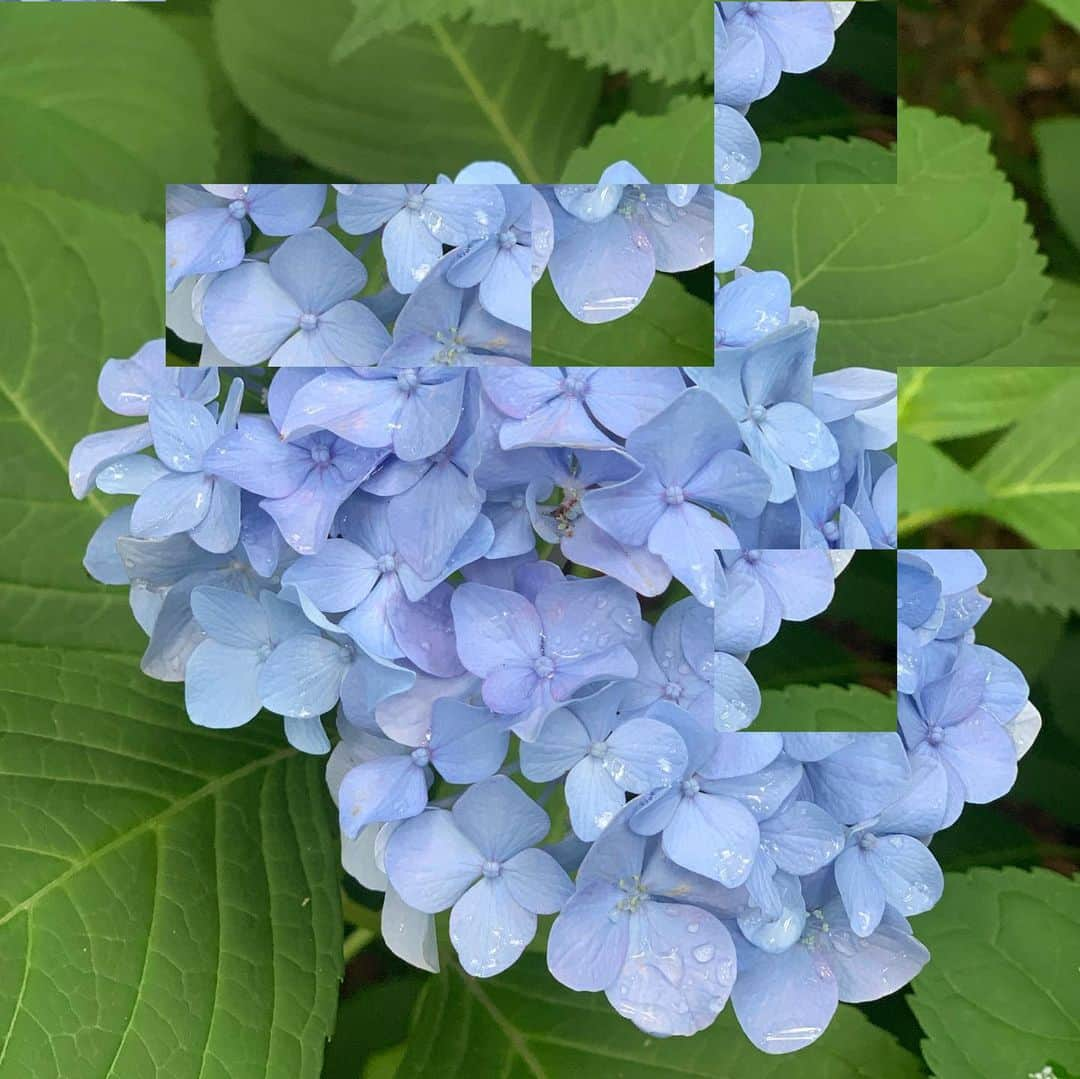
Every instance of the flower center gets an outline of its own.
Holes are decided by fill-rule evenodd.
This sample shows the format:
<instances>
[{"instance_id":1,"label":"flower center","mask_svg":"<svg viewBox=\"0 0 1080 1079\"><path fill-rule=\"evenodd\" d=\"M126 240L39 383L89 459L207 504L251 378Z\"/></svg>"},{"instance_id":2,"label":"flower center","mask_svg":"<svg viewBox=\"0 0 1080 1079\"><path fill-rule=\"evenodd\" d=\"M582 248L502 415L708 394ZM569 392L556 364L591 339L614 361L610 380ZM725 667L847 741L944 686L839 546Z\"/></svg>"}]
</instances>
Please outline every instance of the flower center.
<instances>
[{"instance_id":1,"label":"flower center","mask_svg":"<svg viewBox=\"0 0 1080 1079\"><path fill-rule=\"evenodd\" d=\"M682 696L684 691L682 686L677 683L672 682L668 682L663 688L662 692L665 699L673 701L678 701Z\"/></svg>"},{"instance_id":2,"label":"flower center","mask_svg":"<svg viewBox=\"0 0 1080 1079\"><path fill-rule=\"evenodd\" d=\"M398 373L397 378L398 387L406 394L410 393L419 383L418 372L414 369L404 369Z\"/></svg>"},{"instance_id":3,"label":"flower center","mask_svg":"<svg viewBox=\"0 0 1080 1079\"><path fill-rule=\"evenodd\" d=\"M310 451L313 462L318 465L325 465L330 459L330 448L325 444L320 442L313 445Z\"/></svg>"},{"instance_id":4,"label":"flower center","mask_svg":"<svg viewBox=\"0 0 1080 1079\"><path fill-rule=\"evenodd\" d=\"M940 744L944 738L944 732L941 727L935 724L931 724L928 728L927 733L927 740L931 745L936 746Z\"/></svg>"},{"instance_id":5,"label":"flower center","mask_svg":"<svg viewBox=\"0 0 1080 1079\"><path fill-rule=\"evenodd\" d=\"M422 768L427 766L430 762L430 751L425 747L420 747L413 750L410 755L412 760L417 766Z\"/></svg>"},{"instance_id":6,"label":"flower center","mask_svg":"<svg viewBox=\"0 0 1080 1079\"><path fill-rule=\"evenodd\" d=\"M377 562L377 567L381 573L386 574L395 572L397 568L397 554L389 553L380 556Z\"/></svg>"},{"instance_id":7,"label":"flower center","mask_svg":"<svg viewBox=\"0 0 1080 1079\"><path fill-rule=\"evenodd\" d=\"M760 405L755 405L749 409L749 418L756 423L759 424L763 422L766 416L766 410L764 406Z\"/></svg>"},{"instance_id":8,"label":"flower center","mask_svg":"<svg viewBox=\"0 0 1080 1079\"><path fill-rule=\"evenodd\" d=\"M547 679L553 678L555 671L555 666L550 657L544 656L540 656L535 661L533 667L535 672L540 678Z\"/></svg>"},{"instance_id":9,"label":"flower center","mask_svg":"<svg viewBox=\"0 0 1080 1079\"><path fill-rule=\"evenodd\" d=\"M301 329L306 332L310 332L315 330L319 323L319 318L317 314L311 313L305 313L300 316L299 324Z\"/></svg>"},{"instance_id":10,"label":"flower center","mask_svg":"<svg viewBox=\"0 0 1080 1079\"><path fill-rule=\"evenodd\" d=\"M606 742L598 740L591 743L589 747L589 755L595 758L602 758L606 756L608 749Z\"/></svg>"},{"instance_id":11,"label":"flower center","mask_svg":"<svg viewBox=\"0 0 1080 1079\"><path fill-rule=\"evenodd\" d=\"M681 782L681 792L684 797L695 797L700 791L700 786L696 778L691 777Z\"/></svg>"},{"instance_id":12,"label":"flower center","mask_svg":"<svg viewBox=\"0 0 1080 1079\"><path fill-rule=\"evenodd\" d=\"M517 242L517 237L512 229L507 229L502 231L498 235L498 244L503 249L509 249L515 246Z\"/></svg>"},{"instance_id":13,"label":"flower center","mask_svg":"<svg viewBox=\"0 0 1080 1079\"><path fill-rule=\"evenodd\" d=\"M678 485L669 485L664 492L664 499L670 505L678 505L683 503L685 499L684 491L682 487Z\"/></svg>"},{"instance_id":14,"label":"flower center","mask_svg":"<svg viewBox=\"0 0 1080 1079\"><path fill-rule=\"evenodd\" d=\"M618 886L625 894L625 898L620 899L612 912L612 919L619 912L624 911L632 913L648 898L648 893L642 885L640 877L635 876L618 880Z\"/></svg>"},{"instance_id":15,"label":"flower center","mask_svg":"<svg viewBox=\"0 0 1080 1079\"><path fill-rule=\"evenodd\" d=\"M828 521L823 525L822 532L826 539L830 542L835 542L839 537L839 529L836 523L832 521Z\"/></svg>"},{"instance_id":16,"label":"flower center","mask_svg":"<svg viewBox=\"0 0 1080 1079\"><path fill-rule=\"evenodd\" d=\"M247 216L248 208L246 201L243 199L238 199L231 202L228 207L229 214L236 220L242 220Z\"/></svg>"},{"instance_id":17,"label":"flower center","mask_svg":"<svg viewBox=\"0 0 1080 1079\"><path fill-rule=\"evenodd\" d=\"M406 206L410 211L417 212L423 207L424 203L423 195L419 194L411 194L406 201Z\"/></svg>"},{"instance_id":18,"label":"flower center","mask_svg":"<svg viewBox=\"0 0 1080 1079\"><path fill-rule=\"evenodd\" d=\"M493 860L485 860L482 867L483 876L490 879L500 876L502 866L500 862Z\"/></svg>"},{"instance_id":19,"label":"flower center","mask_svg":"<svg viewBox=\"0 0 1080 1079\"><path fill-rule=\"evenodd\" d=\"M744 553L744 558L746 562L752 565L757 563L760 559L761 555L760 551L756 550L749 550Z\"/></svg>"},{"instance_id":20,"label":"flower center","mask_svg":"<svg viewBox=\"0 0 1080 1079\"><path fill-rule=\"evenodd\" d=\"M580 376L573 375L563 378L561 382L560 387L564 395L577 398L581 398L585 396L587 385L586 380Z\"/></svg>"}]
</instances>

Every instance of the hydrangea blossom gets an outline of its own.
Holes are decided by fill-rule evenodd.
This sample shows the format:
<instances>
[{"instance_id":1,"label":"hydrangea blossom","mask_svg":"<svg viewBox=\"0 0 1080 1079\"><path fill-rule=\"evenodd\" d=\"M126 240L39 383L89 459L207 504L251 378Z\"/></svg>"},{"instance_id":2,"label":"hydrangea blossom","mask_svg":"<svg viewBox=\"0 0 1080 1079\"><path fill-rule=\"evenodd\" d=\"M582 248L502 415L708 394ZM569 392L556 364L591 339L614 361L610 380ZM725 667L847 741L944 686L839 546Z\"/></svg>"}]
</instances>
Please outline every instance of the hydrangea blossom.
<instances>
[{"instance_id":1,"label":"hydrangea blossom","mask_svg":"<svg viewBox=\"0 0 1080 1079\"><path fill-rule=\"evenodd\" d=\"M149 637L142 668L151 676L182 682L193 722L237 727L264 710L278 715L297 749L327 753L330 715L339 735L326 772L341 817L343 864L364 885L384 891L383 934L394 952L428 970L439 967L435 917L449 910L450 940L467 970L483 978L507 969L535 935L539 917L553 915L547 958L553 976L573 989L605 992L616 1010L653 1036L687 1035L708 1025L729 999L744 1030L766 1052L788 1052L817 1038L840 1002L872 999L905 984L928 958L908 923L940 896L941 874L926 843L970 802L1004 794L1039 722L1018 669L974 640L984 567L971 552L902 552L898 562L898 732L782 735L750 731L762 700L745 662L789 620L826 610L849 552L834 549L840 538L889 543L893 377L859 370L812 376L815 335L802 325L796 353L731 350L723 371L414 367L255 369L224 393L213 370L167 367L161 341L104 368L101 399L133 425L87 438L72 451L72 491L127 491L138 499L173 474L212 494L220 487L240 524L210 545L194 515L148 533L133 505L114 510L91 539L84 564L98 580L129 585L133 612ZM565 800L570 823L553 836L546 806ZM691 591L641 603L663 594L675 577ZM814 459L799 438L829 451Z\"/></svg>"},{"instance_id":2,"label":"hydrangea blossom","mask_svg":"<svg viewBox=\"0 0 1080 1079\"><path fill-rule=\"evenodd\" d=\"M606 168L597 184L532 186L517 183L506 166L484 162L432 184L253 185L172 185L166 196L166 324L180 339L200 347L200 363L217 366L388 366L406 368L435 363L452 366L529 363L533 289L546 272L567 310L577 319L594 324L628 315L642 302L657 273L681 273L715 261L725 271L744 261L752 235L752 214L739 200L694 184L653 185L627 161Z\"/></svg>"},{"instance_id":3,"label":"hydrangea blossom","mask_svg":"<svg viewBox=\"0 0 1080 1079\"><path fill-rule=\"evenodd\" d=\"M714 137L716 182L728 184L747 180L759 167L762 147L746 115L753 103L770 95L776 88L783 73L805 73L825 63L833 49L835 31L851 12L855 3L830 3L818 1L723 2L714 5Z\"/></svg>"}]
</instances>

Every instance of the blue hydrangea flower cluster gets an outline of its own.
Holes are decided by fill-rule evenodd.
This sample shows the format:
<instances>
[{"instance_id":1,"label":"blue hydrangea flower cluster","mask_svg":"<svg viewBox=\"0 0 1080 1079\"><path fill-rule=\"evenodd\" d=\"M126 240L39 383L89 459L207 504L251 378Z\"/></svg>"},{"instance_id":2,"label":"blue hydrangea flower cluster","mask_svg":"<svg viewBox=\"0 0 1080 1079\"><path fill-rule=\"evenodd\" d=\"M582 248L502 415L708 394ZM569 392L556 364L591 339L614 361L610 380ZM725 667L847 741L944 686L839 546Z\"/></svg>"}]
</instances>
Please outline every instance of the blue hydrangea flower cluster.
<instances>
[{"instance_id":1,"label":"blue hydrangea flower cluster","mask_svg":"<svg viewBox=\"0 0 1080 1079\"><path fill-rule=\"evenodd\" d=\"M853 9L855 3L769 0L765 2L715 2L714 49L715 56L714 99L715 182L729 184L745 181L758 169L761 157L761 145L747 117L751 105L774 92L783 73L805 73L824 64L833 50L835 31Z\"/></svg>"},{"instance_id":2,"label":"blue hydrangea flower cluster","mask_svg":"<svg viewBox=\"0 0 1080 1079\"><path fill-rule=\"evenodd\" d=\"M813 377L808 367L733 365L725 376L675 369L547 369L527 366L293 367L251 370L222 388L218 368L167 367L163 340L103 366L98 391L107 408L137 422L82 439L70 457L72 491L134 495L92 537L84 564L97 580L129 586L132 611L149 638L141 666L152 677L182 683L193 723L236 728L265 710L282 716L288 740L307 753L331 750L323 718L334 714L340 739L326 771L339 810L345 868L366 886L384 891L383 932L391 949L422 968L438 968L435 915L448 910L450 940L466 970L483 977L507 969L535 937L539 916L556 914L547 949L552 975L575 990L605 991L614 1008L653 1035L689 1034L707 1025L730 997L746 1033L768 1052L792 1050L818 1036L840 1000L871 999L904 984L927 958L904 919L934 902L942 882L923 841L968 802L997 796L1015 769L1013 731L1029 731L1026 688L1016 668L971 642L971 627L984 606L968 564L935 556L901 556L901 734L787 735L748 732L761 700L745 660L775 636L783 619L804 620L826 609L849 552L833 550L825 531L799 526L795 551L759 549L793 512L806 518L799 492L810 460L855 479L868 470L864 412L876 410L882 389L860 370ZM675 579L691 594L670 597L653 624L643 617L642 598L662 596Z\"/></svg>"},{"instance_id":3,"label":"blue hydrangea flower cluster","mask_svg":"<svg viewBox=\"0 0 1080 1079\"><path fill-rule=\"evenodd\" d=\"M532 288L547 271L562 303L579 320L594 324L620 318L638 307L658 272L678 273L713 262L713 195L698 185L652 185L627 162L610 167L596 185L521 186L505 166L479 163L435 184L335 185L332 211L326 212L328 185L179 185L168 188L166 236L167 322L181 339L201 345L201 363L220 366L386 366L519 364L530 361ZM365 259L377 268L378 281L371 284ZM740 247L739 236L724 241Z\"/></svg>"}]
</instances>

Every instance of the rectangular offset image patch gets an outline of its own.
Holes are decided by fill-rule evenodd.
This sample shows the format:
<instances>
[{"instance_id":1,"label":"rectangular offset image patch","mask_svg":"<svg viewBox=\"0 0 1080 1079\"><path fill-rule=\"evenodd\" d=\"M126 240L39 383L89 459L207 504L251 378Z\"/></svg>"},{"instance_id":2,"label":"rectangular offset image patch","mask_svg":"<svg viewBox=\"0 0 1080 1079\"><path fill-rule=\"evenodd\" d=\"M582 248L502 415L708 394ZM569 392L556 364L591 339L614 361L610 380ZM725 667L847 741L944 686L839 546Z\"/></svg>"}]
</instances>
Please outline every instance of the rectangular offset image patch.
<instances>
[{"instance_id":1,"label":"rectangular offset image patch","mask_svg":"<svg viewBox=\"0 0 1080 1079\"><path fill-rule=\"evenodd\" d=\"M894 0L775 2L724 2L714 5L715 35L714 87L715 177L717 183L896 183L897 174L897 7Z\"/></svg>"},{"instance_id":2,"label":"rectangular offset image patch","mask_svg":"<svg viewBox=\"0 0 1080 1079\"><path fill-rule=\"evenodd\" d=\"M334 184L173 185L167 190L166 257L166 308L171 350L177 359L213 366L328 367L407 369L530 363L534 215L540 198L529 185L443 182L433 184Z\"/></svg>"},{"instance_id":3,"label":"rectangular offset image patch","mask_svg":"<svg viewBox=\"0 0 1080 1079\"><path fill-rule=\"evenodd\" d=\"M537 188L550 221L552 243L542 258L543 273L534 292L535 363L549 365L632 366L702 366L710 364L715 229L711 186L695 183L652 184L633 166L624 161L605 170L597 183L548 185Z\"/></svg>"}]
</instances>

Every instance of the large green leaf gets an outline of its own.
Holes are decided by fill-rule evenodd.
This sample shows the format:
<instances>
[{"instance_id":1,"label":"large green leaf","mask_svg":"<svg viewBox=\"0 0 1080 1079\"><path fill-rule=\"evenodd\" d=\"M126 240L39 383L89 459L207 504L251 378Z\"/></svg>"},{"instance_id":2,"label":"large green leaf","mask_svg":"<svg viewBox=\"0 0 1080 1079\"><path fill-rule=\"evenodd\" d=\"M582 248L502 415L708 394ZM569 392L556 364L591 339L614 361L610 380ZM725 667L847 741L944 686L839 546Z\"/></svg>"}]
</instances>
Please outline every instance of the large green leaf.
<instances>
[{"instance_id":1,"label":"large green leaf","mask_svg":"<svg viewBox=\"0 0 1080 1079\"><path fill-rule=\"evenodd\" d=\"M1076 247L1080 250L1080 193L1077 189L1076 176L1080 168L1080 117L1056 117L1039 122L1034 127L1034 134L1038 146L1040 166L1045 192L1058 222Z\"/></svg>"},{"instance_id":2,"label":"large green leaf","mask_svg":"<svg viewBox=\"0 0 1080 1079\"><path fill-rule=\"evenodd\" d=\"M194 727L183 714L181 689L150 681L137 666L144 639L131 617L123 589L105 589L90 581L80 564L86 542L108 508L100 496L77 504L66 487L66 456L78 436L113 423L95 397L96 374L104 357L127 355L160 331L163 288L160 228L48 192L0 189L0 308L5 328L5 362L0 368L0 533L8 559L0 589L0 987L0 1075L89 1079L132 1076L315 1077L334 1011L342 945L334 835L327 813L321 761L302 758L282 743L276 724L218 733Z\"/></svg>"},{"instance_id":3,"label":"large green leaf","mask_svg":"<svg viewBox=\"0 0 1080 1079\"><path fill-rule=\"evenodd\" d=\"M990 495L971 475L936 446L913 435L904 435L900 440L898 450L899 486L897 495L900 533L910 532L936 520L969 512L986 512L990 502Z\"/></svg>"},{"instance_id":4,"label":"large green leaf","mask_svg":"<svg viewBox=\"0 0 1080 1079\"><path fill-rule=\"evenodd\" d=\"M453 962L441 975L430 979L418 1004L406 1053L397 1073L398 1079L454 1079L467 1076L511 1076L515 1079L557 1079L590 1074L628 1079L676 1079L681 1076L708 1079L819 1079L916 1079L922 1072L915 1058L853 1008L842 1005L825 1035L814 1045L789 1056L767 1056L752 1046L739 1029L729 1004L712 1025L691 1038L653 1039L616 1014L602 994L576 993L553 981L541 956L526 954L507 972L491 980L470 978Z\"/></svg>"},{"instance_id":5,"label":"large green leaf","mask_svg":"<svg viewBox=\"0 0 1080 1079\"><path fill-rule=\"evenodd\" d=\"M804 184L897 183L897 154L865 138L840 139L831 137L812 138L796 137L779 142L763 142L761 164L749 183L754 184Z\"/></svg>"},{"instance_id":6,"label":"large green leaf","mask_svg":"<svg viewBox=\"0 0 1080 1079\"><path fill-rule=\"evenodd\" d=\"M541 365L688 366L708 366L712 364L712 307L691 294L672 275L658 274L644 300L631 314L606 324L592 325L579 322L564 308L547 275L533 291L533 363Z\"/></svg>"},{"instance_id":7,"label":"large green leaf","mask_svg":"<svg viewBox=\"0 0 1080 1079\"><path fill-rule=\"evenodd\" d=\"M886 368L915 363L950 365L976 363L1020 338L1042 304L1049 283L1021 202L995 165L986 133L924 109L901 106L899 113L899 168L897 184L740 185L738 192L756 212L755 244L748 261L753 269L781 269L791 278L794 301L818 311L822 321L818 354L821 370L854 364ZM1039 355L1031 354L1027 362L1039 363Z\"/></svg>"},{"instance_id":8,"label":"large green leaf","mask_svg":"<svg viewBox=\"0 0 1080 1079\"><path fill-rule=\"evenodd\" d=\"M985 361L988 365L1012 365L1037 363L1041 365L1074 367L1077 362L1077 342L1080 338L1080 285L1063 279L1052 279L1051 287L1035 320L1020 337L987 357Z\"/></svg>"},{"instance_id":9,"label":"large green leaf","mask_svg":"<svg viewBox=\"0 0 1080 1079\"><path fill-rule=\"evenodd\" d=\"M1042 3L1075 29L1080 31L1080 0L1042 0Z\"/></svg>"},{"instance_id":10,"label":"large green leaf","mask_svg":"<svg viewBox=\"0 0 1080 1079\"><path fill-rule=\"evenodd\" d=\"M962 438L1007 427L1053 392L1070 375L1056 368L1012 367L969 369L919 367L902 369L899 373L898 419L902 436L911 435L930 441Z\"/></svg>"},{"instance_id":11,"label":"large green leaf","mask_svg":"<svg viewBox=\"0 0 1080 1079\"><path fill-rule=\"evenodd\" d=\"M561 181L568 183L595 183L605 169L615 161L628 159L650 179L673 181L680 177L691 180L709 177L713 168L713 104L708 97L679 97L665 114L644 116L631 112L624 113L614 124L601 126L588 145L573 152L565 168Z\"/></svg>"},{"instance_id":12,"label":"large green leaf","mask_svg":"<svg viewBox=\"0 0 1080 1079\"><path fill-rule=\"evenodd\" d=\"M1004 599L1043 611L1053 611L1063 615L1080 611L1080 551L1037 551L1020 549L1016 550L988 550L981 553L988 569L988 577L981 589L995 599Z\"/></svg>"},{"instance_id":13,"label":"large green leaf","mask_svg":"<svg viewBox=\"0 0 1080 1079\"><path fill-rule=\"evenodd\" d=\"M1080 954L1080 882L1043 870L1025 871L1013 868L1000 871L981 869L947 875L944 896L933 910L917 919L916 931L934 957L914 981L913 1009L928 1037L924 1044L925 1058L939 1079L985 1079L989 1076L1030 1076L1053 1063L1073 1074L1080 1072L1080 978L1077 974L1077 958Z\"/></svg>"},{"instance_id":14,"label":"large green leaf","mask_svg":"<svg viewBox=\"0 0 1080 1079\"><path fill-rule=\"evenodd\" d=\"M712 8L695 0L584 0L398 0L392 5L379 0L352 0L356 15L335 49L335 57L343 57L379 36L419 22L469 15L473 20L490 24L515 23L543 33L553 44L592 65L635 74L646 74L659 81L677 84L711 76L713 59Z\"/></svg>"},{"instance_id":15,"label":"large green leaf","mask_svg":"<svg viewBox=\"0 0 1080 1079\"><path fill-rule=\"evenodd\" d=\"M0 955L4 957L0 982L0 1075L66 1078L215 1076L227 1079L316 1077L335 1010L341 957L337 861L320 760L295 754L269 722L237 731L211 732L189 724L178 687L148 681L133 656L0 645Z\"/></svg>"},{"instance_id":16,"label":"large green leaf","mask_svg":"<svg viewBox=\"0 0 1080 1079\"><path fill-rule=\"evenodd\" d=\"M1071 548L1080 546L1080 425L1075 421L1080 407L1080 375L1063 378L1057 390L1019 420L973 469L972 475L992 497L991 513L1039 546Z\"/></svg>"},{"instance_id":17,"label":"large green leaf","mask_svg":"<svg viewBox=\"0 0 1080 1079\"><path fill-rule=\"evenodd\" d=\"M819 685L795 685L763 692L761 710L751 729L757 731L856 731L896 731L896 697L859 685L841 686L827 683Z\"/></svg>"},{"instance_id":18,"label":"large green leaf","mask_svg":"<svg viewBox=\"0 0 1080 1079\"><path fill-rule=\"evenodd\" d=\"M111 207L160 218L164 212L164 185L171 181L211 178L218 157L205 68L189 44L164 21L132 5L105 12L100 9L0 8L0 176L0 182L50 188Z\"/></svg>"},{"instance_id":19,"label":"large green leaf","mask_svg":"<svg viewBox=\"0 0 1080 1079\"><path fill-rule=\"evenodd\" d=\"M489 27L446 21L414 26L373 40L337 64L329 56L352 14L351 0L315 0L299 5L290 0L219 0L214 9L217 40L226 71L244 104L289 147L346 180L435 180L437 172L453 173L471 161L492 159L507 162L524 182L557 179L571 150L580 144L589 125L600 91L600 74L548 46L540 35L510 26Z\"/></svg>"}]
</instances>

